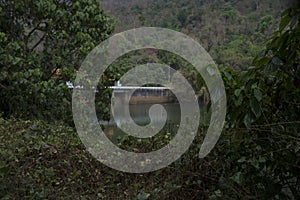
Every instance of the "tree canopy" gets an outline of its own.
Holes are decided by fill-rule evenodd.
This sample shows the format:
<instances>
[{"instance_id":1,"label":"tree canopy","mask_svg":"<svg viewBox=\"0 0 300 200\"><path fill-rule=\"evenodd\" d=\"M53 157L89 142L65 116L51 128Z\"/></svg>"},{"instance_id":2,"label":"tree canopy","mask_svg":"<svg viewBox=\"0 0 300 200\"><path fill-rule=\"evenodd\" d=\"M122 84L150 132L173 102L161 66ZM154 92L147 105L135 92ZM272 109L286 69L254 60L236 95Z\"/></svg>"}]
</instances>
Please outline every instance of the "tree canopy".
<instances>
[{"instance_id":1,"label":"tree canopy","mask_svg":"<svg viewBox=\"0 0 300 200\"><path fill-rule=\"evenodd\" d=\"M0 106L5 115L20 114L27 116L56 116L60 116L65 109L59 109L68 105L70 101L69 95L65 84L65 80L72 80L76 71L84 58L93 48L110 35L113 30L113 26L110 22L110 18L105 15L97 0L79 0L71 1L49 0L26 0L12 1L0 0L0 81L1 95Z\"/></svg>"}]
</instances>

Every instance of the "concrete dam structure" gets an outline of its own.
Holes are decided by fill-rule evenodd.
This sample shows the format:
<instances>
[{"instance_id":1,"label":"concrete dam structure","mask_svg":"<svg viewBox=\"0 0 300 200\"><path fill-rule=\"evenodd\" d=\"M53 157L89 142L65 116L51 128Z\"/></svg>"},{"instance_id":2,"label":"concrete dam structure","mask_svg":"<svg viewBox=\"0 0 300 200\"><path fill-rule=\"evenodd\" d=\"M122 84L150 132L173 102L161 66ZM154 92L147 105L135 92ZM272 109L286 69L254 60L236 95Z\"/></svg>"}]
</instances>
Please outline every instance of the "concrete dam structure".
<instances>
[{"instance_id":1,"label":"concrete dam structure","mask_svg":"<svg viewBox=\"0 0 300 200\"><path fill-rule=\"evenodd\" d=\"M113 92L112 96L115 100L122 101L126 99L128 100L130 97L129 104L150 103L169 103L176 102L177 100L175 96L168 87L144 87L124 86L112 86Z\"/></svg>"}]
</instances>

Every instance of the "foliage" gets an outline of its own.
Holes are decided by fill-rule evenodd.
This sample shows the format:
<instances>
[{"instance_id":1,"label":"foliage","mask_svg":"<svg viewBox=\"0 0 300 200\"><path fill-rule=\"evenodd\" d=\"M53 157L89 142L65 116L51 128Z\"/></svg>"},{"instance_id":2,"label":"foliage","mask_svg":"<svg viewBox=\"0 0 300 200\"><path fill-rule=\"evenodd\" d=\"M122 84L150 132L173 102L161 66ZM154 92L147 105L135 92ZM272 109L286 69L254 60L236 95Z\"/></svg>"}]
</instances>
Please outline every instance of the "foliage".
<instances>
[{"instance_id":1,"label":"foliage","mask_svg":"<svg viewBox=\"0 0 300 200\"><path fill-rule=\"evenodd\" d=\"M190 197L198 196L197 192L201 192L203 197L209 197L208 191L215 189L214 181L217 176L212 167L209 171L208 168L216 161L208 160L203 163L201 169L204 173L198 171L199 160L194 159L195 154L199 149L194 145L190 154L185 156L168 168L147 174L130 174L119 172L104 166L90 155L84 148L73 128L60 124L48 124L38 120L31 121L16 119L5 120L0 117L0 156L1 160L0 165L0 198L3 199L75 199L165 199L184 194ZM122 144L129 149L132 145L132 141L127 140ZM143 149L139 142L133 145ZM153 141L146 145L150 148ZM193 185L189 190L186 189Z\"/></svg>"},{"instance_id":2,"label":"foliage","mask_svg":"<svg viewBox=\"0 0 300 200\"><path fill-rule=\"evenodd\" d=\"M283 1L279 0L269 1L245 0L240 1L230 0L221 0L217 1L205 0L191 0L189 1L173 0L168 1L164 0L116 0L113 2L109 0L100 0L101 3L106 11L120 20L116 27L116 32L118 32L142 26L162 27L171 29L185 33L199 42L212 56L215 61L220 65L228 66L235 69L243 69L249 65L253 59L264 45L263 43L267 37L271 35L280 19L280 15L278 13L291 5L292 1Z\"/></svg>"},{"instance_id":3,"label":"foliage","mask_svg":"<svg viewBox=\"0 0 300 200\"><path fill-rule=\"evenodd\" d=\"M299 136L300 128L299 116L300 110L300 106L299 102L300 96L300 66L299 62L300 54L300 5L297 4L282 13L282 17L279 28L267 42L265 50L253 60L253 65L246 71L238 73L228 69L223 69L223 73L227 89L229 110L227 118L227 126L231 135L230 148L234 153L227 154L228 158L234 160L238 163L234 166L229 166L230 172L234 174L232 178L240 187L247 187L250 183L255 187L249 188L252 193L260 192L263 198L288 199L298 199L300 194L299 189L299 154L300 140Z\"/></svg>"},{"instance_id":4,"label":"foliage","mask_svg":"<svg viewBox=\"0 0 300 200\"><path fill-rule=\"evenodd\" d=\"M83 59L92 48L103 40L107 38L112 31L112 27L107 16L106 17L96 0L56 1L51 0L43 1L32 0L28 1L23 0L19 1L0 1L0 80L1 96L0 107L6 116L16 115L27 117L37 117L47 119L57 119L70 117L69 113L70 99L70 92L64 82L74 79L74 74L80 65Z\"/></svg>"},{"instance_id":5,"label":"foliage","mask_svg":"<svg viewBox=\"0 0 300 200\"><path fill-rule=\"evenodd\" d=\"M241 124L243 121L247 128L254 122L261 124L270 123L284 123L298 120L300 92L299 52L300 48L299 44L300 20L299 8L295 6L283 12L281 22L278 29L268 41L265 49L260 56L257 56L253 61L253 65L246 71L239 73L234 72L231 70L224 71L225 81L229 83L227 86L231 97L229 102L231 113L229 120L232 124Z\"/></svg>"}]
</instances>

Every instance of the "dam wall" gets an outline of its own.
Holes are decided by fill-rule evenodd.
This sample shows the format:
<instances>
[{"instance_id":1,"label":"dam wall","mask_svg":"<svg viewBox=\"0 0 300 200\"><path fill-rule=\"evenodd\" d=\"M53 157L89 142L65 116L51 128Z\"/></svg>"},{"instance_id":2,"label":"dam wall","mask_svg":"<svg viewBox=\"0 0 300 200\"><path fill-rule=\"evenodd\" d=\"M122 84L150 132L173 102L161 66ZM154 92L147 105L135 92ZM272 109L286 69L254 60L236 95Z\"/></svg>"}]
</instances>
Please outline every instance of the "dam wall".
<instances>
[{"instance_id":1,"label":"dam wall","mask_svg":"<svg viewBox=\"0 0 300 200\"><path fill-rule=\"evenodd\" d=\"M175 102L177 101L175 96L168 88L164 87L131 87L129 86L125 87L123 86L119 87L115 86L110 88L114 89L112 97L116 100L121 101L128 99L127 100L129 99L129 104L150 103L170 103ZM131 96L129 95L132 94Z\"/></svg>"}]
</instances>

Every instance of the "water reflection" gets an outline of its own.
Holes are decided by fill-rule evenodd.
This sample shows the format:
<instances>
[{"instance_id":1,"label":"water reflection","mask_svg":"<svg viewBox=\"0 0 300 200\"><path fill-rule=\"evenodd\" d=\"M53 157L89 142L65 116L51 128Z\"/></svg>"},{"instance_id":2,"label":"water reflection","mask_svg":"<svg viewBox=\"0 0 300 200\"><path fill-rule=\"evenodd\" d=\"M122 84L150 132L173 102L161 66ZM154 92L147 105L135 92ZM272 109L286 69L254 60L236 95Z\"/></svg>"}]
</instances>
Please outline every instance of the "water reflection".
<instances>
[{"instance_id":1,"label":"water reflection","mask_svg":"<svg viewBox=\"0 0 300 200\"><path fill-rule=\"evenodd\" d=\"M176 133L178 129L180 122L181 118L180 103L166 103L161 105L165 108L166 112L156 112L154 116L154 122L164 121L165 117L167 120L163 130L172 133ZM118 109L118 120L113 120L112 116L110 121L105 123L103 122L101 123L105 125L104 132L113 142L117 142L118 137L122 137L122 136L127 134L122 131L120 127L126 125L129 121L129 119L126 119L125 115L122 109ZM144 126L150 123L149 110L151 106L156 105L153 103L142 103L138 104L133 104L129 105L130 116L135 123L141 126ZM201 118L203 119L205 111L203 106L200 106L201 113ZM193 113L192 107L189 113Z\"/></svg>"}]
</instances>

